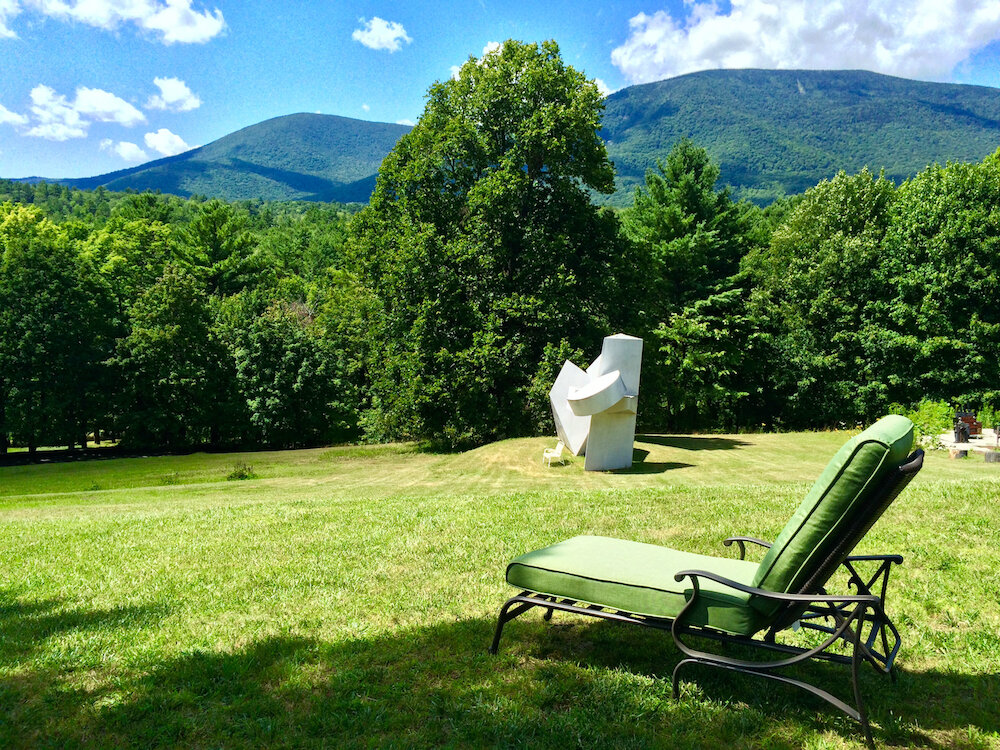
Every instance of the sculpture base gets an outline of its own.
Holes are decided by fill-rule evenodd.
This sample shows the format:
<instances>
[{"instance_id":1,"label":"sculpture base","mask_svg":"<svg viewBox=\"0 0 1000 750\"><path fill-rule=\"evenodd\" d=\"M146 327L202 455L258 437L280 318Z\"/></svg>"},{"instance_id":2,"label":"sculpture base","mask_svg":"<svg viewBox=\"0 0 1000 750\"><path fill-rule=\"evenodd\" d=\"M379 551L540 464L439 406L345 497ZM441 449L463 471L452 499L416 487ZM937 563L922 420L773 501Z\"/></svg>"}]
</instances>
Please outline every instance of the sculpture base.
<instances>
[{"instance_id":1,"label":"sculpture base","mask_svg":"<svg viewBox=\"0 0 1000 750\"><path fill-rule=\"evenodd\" d=\"M636 422L636 414L628 412L603 412L592 416L591 430L586 448L584 469L588 471L605 471L632 468L633 446Z\"/></svg>"}]
</instances>

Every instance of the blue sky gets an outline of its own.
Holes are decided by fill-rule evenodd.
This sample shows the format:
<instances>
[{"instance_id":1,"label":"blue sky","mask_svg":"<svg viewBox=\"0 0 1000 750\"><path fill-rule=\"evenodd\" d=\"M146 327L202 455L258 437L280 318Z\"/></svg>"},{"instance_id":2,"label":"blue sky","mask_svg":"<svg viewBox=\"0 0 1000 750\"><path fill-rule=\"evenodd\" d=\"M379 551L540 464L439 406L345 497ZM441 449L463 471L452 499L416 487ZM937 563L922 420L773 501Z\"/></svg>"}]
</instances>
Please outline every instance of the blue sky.
<instances>
[{"instance_id":1,"label":"blue sky","mask_svg":"<svg viewBox=\"0 0 1000 750\"><path fill-rule=\"evenodd\" d=\"M826 0L733 0L726 2L631 0L504 0L380 2L324 0L0 0L0 176L79 177L120 169L199 145L267 118L297 112L318 112L385 122L417 121L427 88L466 59L507 38L534 41L553 38L560 44L564 59L610 90L707 68L860 68L918 79L1000 86L1000 0Z\"/></svg>"}]
</instances>

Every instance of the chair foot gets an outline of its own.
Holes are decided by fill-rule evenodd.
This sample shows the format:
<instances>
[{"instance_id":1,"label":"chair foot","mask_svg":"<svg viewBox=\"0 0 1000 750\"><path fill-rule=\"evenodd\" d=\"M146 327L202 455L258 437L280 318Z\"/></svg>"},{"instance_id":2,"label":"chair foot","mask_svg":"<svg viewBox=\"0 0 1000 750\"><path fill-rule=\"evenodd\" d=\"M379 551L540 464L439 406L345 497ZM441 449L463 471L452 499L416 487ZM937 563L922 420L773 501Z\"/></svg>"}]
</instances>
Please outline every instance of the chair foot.
<instances>
[{"instance_id":1,"label":"chair foot","mask_svg":"<svg viewBox=\"0 0 1000 750\"><path fill-rule=\"evenodd\" d=\"M679 672L682 667L689 663L693 663L697 660L689 659L682 659L675 667L672 673L672 691L673 699L677 700L679 697Z\"/></svg>"},{"instance_id":2,"label":"chair foot","mask_svg":"<svg viewBox=\"0 0 1000 750\"><path fill-rule=\"evenodd\" d=\"M502 616L497 623L493 640L488 650L490 654L495 655L497 654L504 624Z\"/></svg>"},{"instance_id":3,"label":"chair foot","mask_svg":"<svg viewBox=\"0 0 1000 750\"><path fill-rule=\"evenodd\" d=\"M494 655L497 653L504 625L522 614L529 609L539 605L525 599L523 594L528 592L523 592L522 595L517 596L510 599L504 604L500 611L494 636L489 652Z\"/></svg>"},{"instance_id":4,"label":"chair foot","mask_svg":"<svg viewBox=\"0 0 1000 750\"><path fill-rule=\"evenodd\" d=\"M542 618L546 621L551 621L552 618L555 611L551 608L547 608Z\"/></svg>"}]
</instances>

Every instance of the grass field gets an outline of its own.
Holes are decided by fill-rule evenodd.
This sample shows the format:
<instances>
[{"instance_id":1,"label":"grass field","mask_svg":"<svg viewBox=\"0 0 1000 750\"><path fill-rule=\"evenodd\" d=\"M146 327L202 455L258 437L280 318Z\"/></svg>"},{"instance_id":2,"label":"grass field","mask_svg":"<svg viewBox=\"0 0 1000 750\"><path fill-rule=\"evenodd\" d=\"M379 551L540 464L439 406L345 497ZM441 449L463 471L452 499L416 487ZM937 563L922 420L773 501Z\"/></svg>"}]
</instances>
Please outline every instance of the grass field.
<instances>
[{"instance_id":1,"label":"grass field","mask_svg":"<svg viewBox=\"0 0 1000 750\"><path fill-rule=\"evenodd\" d=\"M547 470L538 459L552 440L512 440L458 455L427 454L402 444L281 452L153 457L0 468L0 747L365 747L369 746L854 747L863 743L857 725L801 692L750 678L691 668L678 701L670 697L669 673L679 657L667 635L562 615L546 624L533 612L507 626L498 657L486 653L499 605L512 593L502 578L511 557L579 533L611 535L722 556L721 538L738 532L772 539L845 434L813 433L714 437L641 436L632 472L586 474L579 459ZM924 470L862 543L858 551L902 553L887 607L904 637L897 685L867 669L862 681L880 746L1000 748L1000 466L931 455ZM847 671L819 664L805 670L810 678L847 696ZM256 479L227 481L238 461L251 465Z\"/></svg>"}]
</instances>

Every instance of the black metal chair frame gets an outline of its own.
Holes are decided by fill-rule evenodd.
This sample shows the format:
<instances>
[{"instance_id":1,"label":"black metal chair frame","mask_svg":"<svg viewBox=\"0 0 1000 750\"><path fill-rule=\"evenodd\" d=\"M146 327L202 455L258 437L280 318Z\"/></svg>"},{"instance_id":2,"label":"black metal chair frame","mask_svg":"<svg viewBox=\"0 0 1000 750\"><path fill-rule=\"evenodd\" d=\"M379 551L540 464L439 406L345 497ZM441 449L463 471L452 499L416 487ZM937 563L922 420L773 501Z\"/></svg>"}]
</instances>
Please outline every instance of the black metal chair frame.
<instances>
[{"instance_id":1,"label":"black metal chair frame","mask_svg":"<svg viewBox=\"0 0 1000 750\"><path fill-rule=\"evenodd\" d=\"M676 646L683 656L672 672L672 688L675 699L679 693L679 671L688 664L699 664L762 677L800 688L821 699L860 723L869 746L874 742L859 682L859 670L864 661L896 682L895 660L901 644L899 632L885 612L885 599L891 567L904 561L900 555L848 555L854 546L922 466L923 451L917 451L898 467L876 492L867 512L852 527L798 593L778 593L745 585L706 571L686 570L675 573L677 583L689 577L693 594L675 618L659 618L526 590L509 599L501 608L490 652L496 655L504 625L534 607L545 608L544 620L550 620L556 610L670 631ZM778 611L761 637L746 637L684 622L700 594L699 579L709 580L777 604ZM850 666L854 706L823 689L782 673L785 669L815 658ZM695 649L681 639L689 634L731 644L762 648L787 655L771 661L749 661ZM776 642L776 635L789 627L811 630L822 634L822 642L811 648ZM857 594L829 595L823 586L837 567L848 573L848 588L854 588ZM740 535L723 540L724 546L738 545L741 559L745 559L746 542L769 548L771 543ZM858 570L858 564L879 563L867 577ZM832 650L845 644L850 655Z\"/></svg>"}]
</instances>

